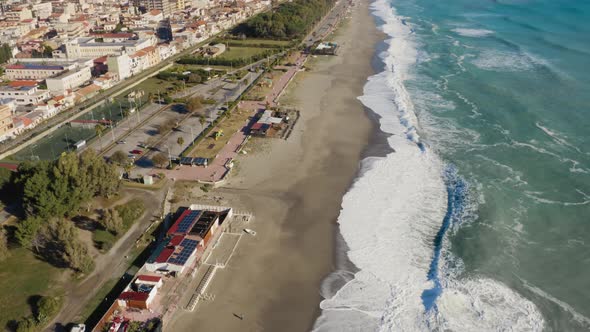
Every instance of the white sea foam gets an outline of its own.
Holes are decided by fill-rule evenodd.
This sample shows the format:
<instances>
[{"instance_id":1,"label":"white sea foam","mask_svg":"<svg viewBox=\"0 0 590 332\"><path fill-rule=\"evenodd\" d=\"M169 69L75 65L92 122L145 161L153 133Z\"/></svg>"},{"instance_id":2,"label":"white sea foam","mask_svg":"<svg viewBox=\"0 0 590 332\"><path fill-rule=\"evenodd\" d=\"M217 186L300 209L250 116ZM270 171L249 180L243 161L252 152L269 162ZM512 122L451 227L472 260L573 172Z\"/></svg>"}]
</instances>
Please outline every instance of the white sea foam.
<instances>
[{"instance_id":1,"label":"white sea foam","mask_svg":"<svg viewBox=\"0 0 590 332\"><path fill-rule=\"evenodd\" d=\"M451 30L462 36L469 37L484 37L493 34L494 32L490 30L482 29L461 28L458 28Z\"/></svg>"},{"instance_id":2,"label":"white sea foam","mask_svg":"<svg viewBox=\"0 0 590 332\"><path fill-rule=\"evenodd\" d=\"M475 277L463 279L457 277L462 264L450 255L447 241L444 241L439 275L442 291L433 309L426 311L421 297L424 291L433 288L434 284L427 277L433 255L433 240L440 227L447 209L447 196L443 175L443 163L433 151L420 149L419 127L410 95L403 84L409 78L417 55L410 28L402 23L386 0L377 0L372 6L373 11L386 23L380 28L390 36L388 52L381 54L387 70L369 78L360 101L380 116L380 129L391 134L387 141L395 151L384 157L374 157L363 161L361 174L343 199L342 210L338 220L341 232L349 250L348 257L359 270L342 288L326 297L320 305L322 312L314 327L314 331L378 331L484 330L540 331L544 323L542 317L533 304L499 282ZM343 273L339 273L326 281L340 280Z\"/></svg>"},{"instance_id":3,"label":"white sea foam","mask_svg":"<svg viewBox=\"0 0 590 332\"><path fill-rule=\"evenodd\" d=\"M514 52L494 50L484 50L478 57L471 61L471 63L481 69L497 71L524 71L532 69L535 64L536 64L534 60L526 55Z\"/></svg>"}]
</instances>

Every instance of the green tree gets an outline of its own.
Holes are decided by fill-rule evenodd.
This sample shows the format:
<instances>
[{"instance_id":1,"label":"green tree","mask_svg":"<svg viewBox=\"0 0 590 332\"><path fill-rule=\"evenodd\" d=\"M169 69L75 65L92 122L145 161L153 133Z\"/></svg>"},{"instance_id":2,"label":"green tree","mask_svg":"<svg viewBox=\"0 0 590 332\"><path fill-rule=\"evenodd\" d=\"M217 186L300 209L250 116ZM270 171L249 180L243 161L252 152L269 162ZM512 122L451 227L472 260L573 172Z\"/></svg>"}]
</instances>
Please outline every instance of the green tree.
<instances>
[{"instance_id":1,"label":"green tree","mask_svg":"<svg viewBox=\"0 0 590 332\"><path fill-rule=\"evenodd\" d=\"M81 242L78 236L78 231L72 223L62 218L61 218L51 224L51 230L52 240L60 250L63 261L72 269L77 272L86 273L90 272L94 267L94 263L85 244Z\"/></svg>"},{"instance_id":2,"label":"green tree","mask_svg":"<svg viewBox=\"0 0 590 332\"><path fill-rule=\"evenodd\" d=\"M16 332L35 332L37 329L37 323L33 317L26 317L19 321L17 327Z\"/></svg>"},{"instance_id":3,"label":"green tree","mask_svg":"<svg viewBox=\"0 0 590 332\"><path fill-rule=\"evenodd\" d=\"M199 118L199 122L202 127L203 127L206 121L205 117L204 115L200 115Z\"/></svg>"},{"instance_id":4,"label":"green tree","mask_svg":"<svg viewBox=\"0 0 590 332\"><path fill-rule=\"evenodd\" d=\"M187 101L186 106L187 110L193 114L201 110L203 106L202 103L202 98L200 97L193 97Z\"/></svg>"},{"instance_id":5,"label":"green tree","mask_svg":"<svg viewBox=\"0 0 590 332\"><path fill-rule=\"evenodd\" d=\"M184 143L184 138L180 136L181 137L178 137L177 141L178 145L182 147L182 146Z\"/></svg>"},{"instance_id":6,"label":"green tree","mask_svg":"<svg viewBox=\"0 0 590 332\"><path fill-rule=\"evenodd\" d=\"M7 237L4 231L0 229L0 262L6 259L10 254L9 250L8 245Z\"/></svg>"},{"instance_id":7,"label":"green tree","mask_svg":"<svg viewBox=\"0 0 590 332\"><path fill-rule=\"evenodd\" d=\"M53 57L52 56L53 49L52 47L48 45L44 45L43 52L43 56L49 58Z\"/></svg>"},{"instance_id":8,"label":"green tree","mask_svg":"<svg viewBox=\"0 0 590 332\"><path fill-rule=\"evenodd\" d=\"M123 151L119 150L115 152L114 152L109 159L112 163L115 163L121 166L129 163L129 159L127 155Z\"/></svg>"},{"instance_id":9,"label":"green tree","mask_svg":"<svg viewBox=\"0 0 590 332\"><path fill-rule=\"evenodd\" d=\"M152 157L152 161L153 163L161 168L162 168L164 164L168 163L168 159L164 153L158 153Z\"/></svg>"},{"instance_id":10,"label":"green tree","mask_svg":"<svg viewBox=\"0 0 590 332\"><path fill-rule=\"evenodd\" d=\"M36 320L41 324L45 323L50 319L56 314L57 314L60 309L61 305L61 300L57 297L50 297L44 296L38 301L36 311Z\"/></svg>"},{"instance_id":11,"label":"green tree","mask_svg":"<svg viewBox=\"0 0 590 332\"><path fill-rule=\"evenodd\" d=\"M42 226L42 219L35 217L30 217L18 222L15 233L15 237L21 246L27 248L31 248L34 239L37 235L39 231Z\"/></svg>"},{"instance_id":12,"label":"green tree","mask_svg":"<svg viewBox=\"0 0 590 332\"><path fill-rule=\"evenodd\" d=\"M189 75L187 81L190 83L200 83L202 82L202 78L201 75L192 73L194 74L192 74Z\"/></svg>"},{"instance_id":13,"label":"green tree","mask_svg":"<svg viewBox=\"0 0 590 332\"><path fill-rule=\"evenodd\" d=\"M12 58L12 49L9 44L4 43L0 48L0 63L4 63L8 61L8 60Z\"/></svg>"},{"instance_id":14,"label":"green tree","mask_svg":"<svg viewBox=\"0 0 590 332\"><path fill-rule=\"evenodd\" d=\"M104 125L101 124L97 124L95 127L95 134L99 137L99 141L101 146L101 151L102 149L102 136L105 130L106 129Z\"/></svg>"},{"instance_id":15,"label":"green tree","mask_svg":"<svg viewBox=\"0 0 590 332\"><path fill-rule=\"evenodd\" d=\"M115 209L105 209L102 214L100 220L100 224L107 230L114 234L120 233L123 229L123 224L122 219L119 215L118 211Z\"/></svg>"}]
</instances>

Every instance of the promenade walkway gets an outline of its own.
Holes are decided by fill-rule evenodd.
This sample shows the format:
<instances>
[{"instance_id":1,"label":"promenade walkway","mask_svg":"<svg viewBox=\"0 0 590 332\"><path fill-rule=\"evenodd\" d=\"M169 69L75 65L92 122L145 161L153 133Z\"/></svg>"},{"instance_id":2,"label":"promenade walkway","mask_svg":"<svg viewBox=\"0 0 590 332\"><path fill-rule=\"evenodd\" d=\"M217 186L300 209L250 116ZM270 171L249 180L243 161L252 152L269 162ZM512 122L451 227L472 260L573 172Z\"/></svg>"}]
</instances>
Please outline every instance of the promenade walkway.
<instances>
[{"instance_id":1,"label":"promenade walkway","mask_svg":"<svg viewBox=\"0 0 590 332\"><path fill-rule=\"evenodd\" d=\"M229 165L234 158L238 155L240 146L244 143L247 138L249 130L249 123L245 123L243 127L234 134L212 162L207 168L195 166L180 166L176 169L170 170L164 170L156 168L152 170L152 174L163 173L169 178L177 180L185 180L211 182L217 182L222 180L229 171ZM264 101L241 101L238 105L239 109L250 110L258 110L266 108L267 103L272 107L277 106L277 101L280 96L298 71L302 68L307 56L301 53L297 58L294 66L290 66L286 72L273 82L273 86L271 90L265 97Z\"/></svg>"}]
</instances>

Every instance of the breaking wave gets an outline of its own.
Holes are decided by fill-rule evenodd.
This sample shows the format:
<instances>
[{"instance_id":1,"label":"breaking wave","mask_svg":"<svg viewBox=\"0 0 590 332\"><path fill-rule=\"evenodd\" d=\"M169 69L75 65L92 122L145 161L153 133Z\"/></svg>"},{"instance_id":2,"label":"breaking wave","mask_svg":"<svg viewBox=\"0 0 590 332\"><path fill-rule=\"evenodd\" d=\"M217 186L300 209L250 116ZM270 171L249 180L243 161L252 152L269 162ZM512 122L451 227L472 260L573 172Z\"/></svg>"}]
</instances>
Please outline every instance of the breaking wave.
<instances>
[{"instance_id":1,"label":"breaking wave","mask_svg":"<svg viewBox=\"0 0 590 332\"><path fill-rule=\"evenodd\" d=\"M421 141L420 130L410 95L403 82L411 78L411 71L416 61L417 53L412 31L404 18L399 18L386 0L377 0L372 6L373 13L385 22L380 28L391 38L387 40L388 50L380 55L386 67L384 71L369 78L364 88L364 95L359 98L363 104L379 115L380 129L389 134L388 143L394 151L383 157L371 157L362 162L361 173L343 199L342 208L339 218L340 230L346 244L348 257L358 270L346 272L341 270L325 280L332 285L336 279L344 285L320 303L322 312L315 324L314 331L427 331L436 330L495 331L500 330L525 331L541 331L545 322L534 304L498 281L476 276L462 276L462 261L453 257L447 238L475 208L469 197L469 186L453 167L445 164L434 151Z\"/></svg>"}]
</instances>

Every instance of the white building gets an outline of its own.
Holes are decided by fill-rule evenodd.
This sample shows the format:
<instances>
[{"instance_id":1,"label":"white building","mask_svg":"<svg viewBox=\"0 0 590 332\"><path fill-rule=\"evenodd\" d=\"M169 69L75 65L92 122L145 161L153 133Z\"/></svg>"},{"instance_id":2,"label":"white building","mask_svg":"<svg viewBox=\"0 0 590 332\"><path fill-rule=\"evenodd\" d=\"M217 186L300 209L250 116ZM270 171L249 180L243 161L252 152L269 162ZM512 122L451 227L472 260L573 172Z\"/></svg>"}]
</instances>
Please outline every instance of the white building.
<instances>
[{"instance_id":1,"label":"white building","mask_svg":"<svg viewBox=\"0 0 590 332\"><path fill-rule=\"evenodd\" d=\"M45 90L40 90L35 86L12 87L8 86L2 86L0 89L0 98L5 99L5 98L14 100L16 105L23 106L32 105L36 105L42 103L46 100L50 98L49 91Z\"/></svg>"},{"instance_id":2,"label":"white building","mask_svg":"<svg viewBox=\"0 0 590 332\"><path fill-rule=\"evenodd\" d=\"M58 76L46 79L46 84L50 92L54 94L62 94L67 90L71 90L78 87L82 85L90 80L92 76L90 67L82 67L75 70L70 70L65 72Z\"/></svg>"},{"instance_id":3,"label":"white building","mask_svg":"<svg viewBox=\"0 0 590 332\"><path fill-rule=\"evenodd\" d=\"M17 7L10 11L6 11L4 14L7 20L10 21L20 21L33 18L31 10L30 11L27 7L21 6L23 7Z\"/></svg>"},{"instance_id":4,"label":"white building","mask_svg":"<svg viewBox=\"0 0 590 332\"><path fill-rule=\"evenodd\" d=\"M109 73L116 75L117 79L121 81L131 76L131 72L130 59L127 53L123 52L122 54L116 55L109 55L107 58L107 65Z\"/></svg>"},{"instance_id":5,"label":"white building","mask_svg":"<svg viewBox=\"0 0 590 332\"><path fill-rule=\"evenodd\" d=\"M74 59L87 58L87 59L92 58L92 59L107 55L119 54L120 52L124 50L128 53L132 54L142 49L153 45L155 41L142 39L134 40L127 40L119 42L97 42L95 37L82 37L66 43L66 51L68 58Z\"/></svg>"},{"instance_id":6,"label":"white building","mask_svg":"<svg viewBox=\"0 0 590 332\"><path fill-rule=\"evenodd\" d=\"M163 60L167 59L177 53L175 45L167 44L159 44L158 47L160 55L160 59Z\"/></svg>"},{"instance_id":7,"label":"white building","mask_svg":"<svg viewBox=\"0 0 590 332\"><path fill-rule=\"evenodd\" d=\"M35 16L36 17L40 19L46 19L50 17L52 13L52 3L50 2L39 2L41 3L33 4L32 7L32 11Z\"/></svg>"}]
</instances>

